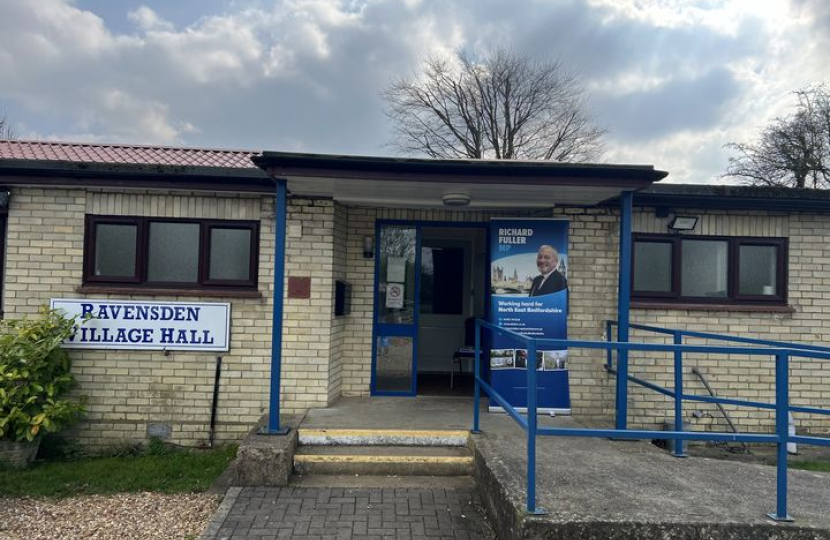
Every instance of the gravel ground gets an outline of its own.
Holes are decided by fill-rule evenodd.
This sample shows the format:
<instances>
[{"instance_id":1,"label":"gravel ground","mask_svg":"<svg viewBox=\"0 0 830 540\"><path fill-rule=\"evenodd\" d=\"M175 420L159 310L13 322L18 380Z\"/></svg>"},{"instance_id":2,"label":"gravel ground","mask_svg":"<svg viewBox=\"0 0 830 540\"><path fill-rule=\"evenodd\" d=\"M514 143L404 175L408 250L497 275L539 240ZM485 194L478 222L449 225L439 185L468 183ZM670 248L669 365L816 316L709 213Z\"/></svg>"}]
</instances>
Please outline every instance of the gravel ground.
<instances>
[{"instance_id":1,"label":"gravel ground","mask_svg":"<svg viewBox=\"0 0 830 540\"><path fill-rule=\"evenodd\" d=\"M63 540L86 539L105 540L116 539L169 540L173 539L184 540L197 538L207 525L211 516L221 501L219 496L203 494L180 494L172 495L152 493L122 494L110 496L82 496L63 499L0 498L0 540Z\"/></svg>"}]
</instances>

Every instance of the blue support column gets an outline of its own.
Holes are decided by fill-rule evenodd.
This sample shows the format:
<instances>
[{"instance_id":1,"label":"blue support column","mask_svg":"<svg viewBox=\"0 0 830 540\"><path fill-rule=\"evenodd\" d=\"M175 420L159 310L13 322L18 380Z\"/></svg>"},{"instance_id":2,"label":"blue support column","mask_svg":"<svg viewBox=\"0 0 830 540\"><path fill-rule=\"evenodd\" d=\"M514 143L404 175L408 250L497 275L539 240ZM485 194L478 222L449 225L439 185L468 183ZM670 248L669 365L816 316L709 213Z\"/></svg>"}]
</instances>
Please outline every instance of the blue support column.
<instances>
[{"instance_id":1,"label":"blue support column","mask_svg":"<svg viewBox=\"0 0 830 540\"><path fill-rule=\"evenodd\" d=\"M629 342L629 316L631 283L632 253L631 226L633 202L633 192L622 192L620 199L620 209L621 213L620 224L619 278L618 293L618 333L617 342ZM615 428L619 430L627 429L627 398L628 350L618 350L617 356L616 405L616 417Z\"/></svg>"},{"instance_id":2,"label":"blue support column","mask_svg":"<svg viewBox=\"0 0 830 540\"><path fill-rule=\"evenodd\" d=\"M788 427L789 399L789 380L788 352L778 352L775 358L776 427L777 443L777 483L776 512L766 515L776 521L790 522L794 519L787 514L788 471L787 462L788 457L786 448L789 436Z\"/></svg>"},{"instance_id":3,"label":"blue support column","mask_svg":"<svg viewBox=\"0 0 830 540\"><path fill-rule=\"evenodd\" d=\"M274 278L273 285L273 295L271 372L269 406L269 416L266 434L285 435L290 429L280 427L281 367L281 356L283 313L286 242L287 202L287 186L285 180L277 180L275 196L275 245L273 265Z\"/></svg>"}]
</instances>

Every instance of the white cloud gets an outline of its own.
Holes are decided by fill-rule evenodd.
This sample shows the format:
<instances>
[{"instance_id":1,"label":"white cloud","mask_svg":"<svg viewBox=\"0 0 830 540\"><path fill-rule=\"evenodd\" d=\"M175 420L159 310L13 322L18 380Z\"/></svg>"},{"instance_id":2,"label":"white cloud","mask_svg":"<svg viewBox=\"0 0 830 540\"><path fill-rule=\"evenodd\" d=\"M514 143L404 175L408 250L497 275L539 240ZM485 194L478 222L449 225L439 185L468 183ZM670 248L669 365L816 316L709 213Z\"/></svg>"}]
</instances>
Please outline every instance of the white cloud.
<instances>
[{"instance_id":1,"label":"white cloud","mask_svg":"<svg viewBox=\"0 0 830 540\"><path fill-rule=\"evenodd\" d=\"M111 122L110 128L119 140L125 141L132 138L139 143L155 142L161 144L171 144L180 142L179 137L183 128L174 126L169 119L169 107L162 103L133 96L119 89L109 89L101 92L101 98L102 110L93 112L92 119L97 120L96 116L102 115L108 118L117 118L119 122Z\"/></svg>"},{"instance_id":2,"label":"white cloud","mask_svg":"<svg viewBox=\"0 0 830 540\"><path fill-rule=\"evenodd\" d=\"M456 2L441 0L267 0L224 4L224 10L200 15L197 0L191 0L193 18L171 17L166 4L145 0L124 0L110 8L132 23L119 34L110 20L84 10L73 0L0 0L0 98L9 116L33 134L65 134L68 138L351 153L381 153L389 132L377 92L395 76L410 75L427 52L506 45L524 53L555 57L584 73L600 123L609 123L608 160L650 162L671 172L673 181L710 182L724 169L728 153L721 147L728 142L750 138L775 115L784 114L792 102L791 91L826 75L826 51L830 46L830 11L821 0L653 0L535 0Z\"/></svg>"},{"instance_id":3,"label":"white cloud","mask_svg":"<svg viewBox=\"0 0 830 540\"><path fill-rule=\"evenodd\" d=\"M128 15L129 20L133 21L139 28L145 31L167 31L169 32L174 30L174 25L170 22L163 19L156 14L153 10L146 6L142 6L137 9L129 12Z\"/></svg>"}]
</instances>

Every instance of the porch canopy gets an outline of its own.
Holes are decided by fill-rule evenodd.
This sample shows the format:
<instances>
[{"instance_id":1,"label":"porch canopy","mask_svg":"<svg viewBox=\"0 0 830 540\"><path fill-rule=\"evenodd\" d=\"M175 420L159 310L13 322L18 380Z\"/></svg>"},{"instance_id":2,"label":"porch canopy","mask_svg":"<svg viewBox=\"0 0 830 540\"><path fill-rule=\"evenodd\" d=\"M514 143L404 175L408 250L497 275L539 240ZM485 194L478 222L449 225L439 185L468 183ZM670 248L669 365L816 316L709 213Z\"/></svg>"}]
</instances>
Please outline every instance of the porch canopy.
<instances>
[{"instance_id":1,"label":"porch canopy","mask_svg":"<svg viewBox=\"0 0 830 540\"><path fill-rule=\"evenodd\" d=\"M561 163L545 161L481 160L451 160L310 154L277 152L266 152L251 159L274 179L286 179L288 190L292 195L331 198L342 203L374 206L419 207L466 206L477 209L522 208L549 208L553 206L591 206L619 197L623 192L640 190L666 177L668 173L647 165L628 165ZM470 204L457 204L468 199Z\"/></svg>"}]
</instances>

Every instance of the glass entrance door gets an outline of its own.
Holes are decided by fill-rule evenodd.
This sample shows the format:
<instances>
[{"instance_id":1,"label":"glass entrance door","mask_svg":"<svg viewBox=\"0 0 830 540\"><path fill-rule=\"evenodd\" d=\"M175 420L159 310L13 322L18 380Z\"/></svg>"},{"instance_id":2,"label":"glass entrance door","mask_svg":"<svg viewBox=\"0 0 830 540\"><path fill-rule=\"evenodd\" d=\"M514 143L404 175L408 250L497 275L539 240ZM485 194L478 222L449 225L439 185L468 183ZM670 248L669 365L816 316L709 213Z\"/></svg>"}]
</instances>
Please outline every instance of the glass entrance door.
<instances>
[{"instance_id":1,"label":"glass entrance door","mask_svg":"<svg viewBox=\"0 0 830 540\"><path fill-rule=\"evenodd\" d=\"M380 225L378 239L376 277L375 342L372 375L372 395L416 395L416 372L418 316L418 297L420 258L420 239L418 229L413 225Z\"/></svg>"}]
</instances>

